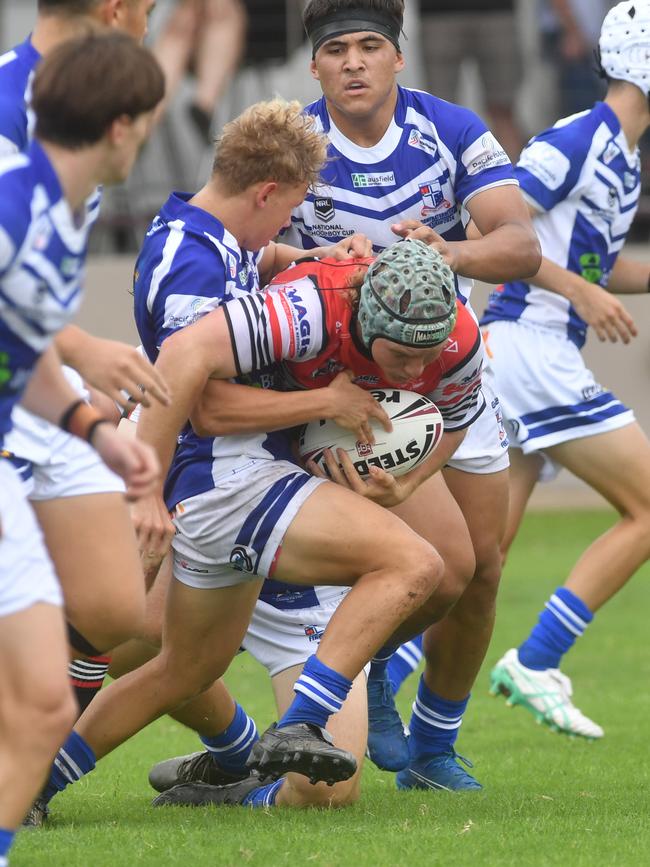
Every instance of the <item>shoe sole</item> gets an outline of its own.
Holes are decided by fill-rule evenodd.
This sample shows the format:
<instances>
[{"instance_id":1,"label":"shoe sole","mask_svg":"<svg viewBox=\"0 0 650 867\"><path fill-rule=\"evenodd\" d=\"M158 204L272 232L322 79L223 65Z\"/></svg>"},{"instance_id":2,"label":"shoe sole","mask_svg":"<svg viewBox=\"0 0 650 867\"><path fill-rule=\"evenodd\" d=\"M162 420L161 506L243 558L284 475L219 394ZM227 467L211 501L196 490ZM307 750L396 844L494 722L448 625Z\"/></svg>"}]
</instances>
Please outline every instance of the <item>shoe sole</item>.
<instances>
[{"instance_id":1,"label":"shoe sole","mask_svg":"<svg viewBox=\"0 0 650 867\"><path fill-rule=\"evenodd\" d=\"M492 696L496 697L500 695L506 698L506 706L510 708L521 706L533 715L538 725L544 725L554 732L565 735L572 739L579 737L590 742L601 739L594 736L584 734L563 728L532 705L521 692L507 672L503 671L492 672L490 676L491 683L489 691Z\"/></svg>"},{"instance_id":2,"label":"shoe sole","mask_svg":"<svg viewBox=\"0 0 650 867\"><path fill-rule=\"evenodd\" d=\"M351 760L344 754L337 756L317 754L308 751L298 750L278 753L274 747L266 747L258 741L253 750L248 762L248 767L257 770L261 783L269 779L274 781L291 772L307 776L312 784L323 782L330 786L338 782L346 780L353 776L357 769L356 759Z\"/></svg>"}]
</instances>

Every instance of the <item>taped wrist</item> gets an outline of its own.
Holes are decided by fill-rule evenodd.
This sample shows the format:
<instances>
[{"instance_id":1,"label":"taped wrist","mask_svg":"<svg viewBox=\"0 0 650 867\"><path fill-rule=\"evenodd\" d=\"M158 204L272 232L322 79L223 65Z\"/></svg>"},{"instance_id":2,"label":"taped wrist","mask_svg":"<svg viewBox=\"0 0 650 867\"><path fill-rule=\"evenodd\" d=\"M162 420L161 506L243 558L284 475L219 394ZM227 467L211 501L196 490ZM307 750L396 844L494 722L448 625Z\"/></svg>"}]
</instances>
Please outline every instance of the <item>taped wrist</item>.
<instances>
[{"instance_id":1,"label":"taped wrist","mask_svg":"<svg viewBox=\"0 0 650 867\"><path fill-rule=\"evenodd\" d=\"M90 442L98 426L103 423L110 423L96 409L88 404L85 400L80 398L72 403L65 411L62 415L59 421L59 427L70 434Z\"/></svg>"}]
</instances>

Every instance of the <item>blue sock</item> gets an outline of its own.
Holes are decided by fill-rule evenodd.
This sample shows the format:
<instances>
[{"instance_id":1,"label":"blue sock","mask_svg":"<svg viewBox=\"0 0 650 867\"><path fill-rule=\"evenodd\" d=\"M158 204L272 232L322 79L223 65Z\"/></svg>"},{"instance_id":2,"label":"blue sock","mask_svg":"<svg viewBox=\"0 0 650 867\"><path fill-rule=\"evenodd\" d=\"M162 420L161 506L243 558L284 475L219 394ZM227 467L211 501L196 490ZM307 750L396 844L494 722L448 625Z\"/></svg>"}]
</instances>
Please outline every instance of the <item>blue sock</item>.
<instances>
[{"instance_id":1,"label":"blue sock","mask_svg":"<svg viewBox=\"0 0 650 867\"><path fill-rule=\"evenodd\" d=\"M246 796L242 802L242 806L261 807L265 807L274 805L276 800L277 794L279 790L284 782L284 777L272 783L253 790Z\"/></svg>"},{"instance_id":2,"label":"blue sock","mask_svg":"<svg viewBox=\"0 0 650 867\"><path fill-rule=\"evenodd\" d=\"M379 649L372 659L369 674L369 679L380 680L382 679L389 663L396 650L396 646L393 644L386 645Z\"/></svg>"},{"instance_id":3,"label":"blue sock","mask_svg":"<svg viewBox=\"0 0 650 867\"><path fill-rule=\"evenodd\" d=\"M7 856L10 848L11 848L15 835L15 831L2 828L0 828L0 865L7 864Z\"/></svg>"},{"instance_id":4,"label":"blue sock","mask_svg":"<svg viewBox=\"0 0 650 867\"><path fill-rule=\"evenodd\" d=\"M224 731L213 737L201 737L201 741L210 752L213 759L219 767L226 771L237 773L244 770L247 759L254 744L258 739L258 733L255 723L238 703L236 705L235 714L232 722Z\"/></svg>"},{"instance_id":5,"label":"blue sock","mask_svg":"<svg viewBox=\"0 0 650 867\"><path fill-rule=\"evenodd\" d=\"M48 802L57 792L63 791L71 783L75 782L95 768L95 756L93 750L77 732L73 731L55 757L47 783L43 792L44 799Z\"/></svg>"},{"instance_id":6,"label":"blue sock","mask_svg":"<svg viewBox=\"0 0 650 867\"><path fill-rule=\"evenodd\" d=\"M560 587L550 598L528 638L518 649L518 657L521 665L534 670L540 670L559 667L561 658L572 646L577 638L582 635L594 616L582 600L565 587Z\"/></svg>"},{"instance_id":7,"label":"blue sock","mask_svg":"<svg viewBox=\"0 0 650 867\"><path fill-rule=\"evenodd\" d=\"M394 695L396 695L404 681L411 674L416 670L422 658L422 646L423 636L419 635L410 641L405 643L398 648L390 660L387 667L388 676Z\"/></svg>"},{"instance_id":8,"label":"blue sock","mask_svg":"<svg viewBox=\"0 0 650 867\"><path fill-rule=\"evenodd\" d=\"M306 662L300 676L294 685L295 697L291 705L278 723L279 727L299 723L313 723L321 727L325 727L330 715L339 711L352 686L351 681L323 663L313 654Z\"/></svg>"},{"instance_id":9,"label":"blue sock","mask_svg":"<svg viewBox=\"0 0 650 867\"><path fill-rule=\"evenodd\" d=\"M437 755L451 750L457 738L463 715L470 697L460 701L447 700L430 691L421 676L411 719L409 744L411 756L426 755Z\"/></svg>"}]
</instances>

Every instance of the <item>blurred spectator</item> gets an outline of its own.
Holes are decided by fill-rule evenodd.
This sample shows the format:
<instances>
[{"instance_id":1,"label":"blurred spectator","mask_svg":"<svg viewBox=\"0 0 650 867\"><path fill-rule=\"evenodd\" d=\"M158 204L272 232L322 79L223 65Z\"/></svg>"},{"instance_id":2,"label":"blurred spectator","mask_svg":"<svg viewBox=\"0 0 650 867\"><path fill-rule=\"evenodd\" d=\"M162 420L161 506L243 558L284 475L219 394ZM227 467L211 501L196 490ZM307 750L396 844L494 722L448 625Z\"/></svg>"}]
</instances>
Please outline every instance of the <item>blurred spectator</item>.
<instances>
[{"instance_id":1,"label":"blurred spectator","mask_svg":"<svg viewBox=\"0 0 650 867\"><path fill-rule=\"evenodd\" d=\"M247 21L247 15L241 0L177 0L176 5L165 23L155 44L153 50L165 73L167 84L166 104L170 101L184 75L189 71L195 76L196 81L188 112L201 138L209 144L211 140L211 128L214 111L240 61L244 50Z\"/></svg>"},{"instance_id":2,"label":"blurred spectator","mask_svg":"<svg viewBox=\"0 0 650 867\"><path fill-rule=\"evenodd\" d=\"M515 0L492 0L488 3L483 0L420 0L422 55L428 90L437 96L453 102L457 101L460 68L464 60L471 59L477 63L482 84L488 124L513 161L518 157L523 143L521 134L514 116L514 104L522 68L519 37L515 11Z\"/></svg>"},{"instance_id":3,"label":"blurred spectator","mask_svg":"<svg viewBox=\"0 0 650 867\"><path fill-rule=\"evenodd\" d=\"M618 0L539 0L540 28L542 36L542 50L544 55L557 71L558 79L558 94L557 115L565 117L587 109L604 96L605 84L598 74L594 55L602 22L607 12Z\"/></svg>"}]
</instances>

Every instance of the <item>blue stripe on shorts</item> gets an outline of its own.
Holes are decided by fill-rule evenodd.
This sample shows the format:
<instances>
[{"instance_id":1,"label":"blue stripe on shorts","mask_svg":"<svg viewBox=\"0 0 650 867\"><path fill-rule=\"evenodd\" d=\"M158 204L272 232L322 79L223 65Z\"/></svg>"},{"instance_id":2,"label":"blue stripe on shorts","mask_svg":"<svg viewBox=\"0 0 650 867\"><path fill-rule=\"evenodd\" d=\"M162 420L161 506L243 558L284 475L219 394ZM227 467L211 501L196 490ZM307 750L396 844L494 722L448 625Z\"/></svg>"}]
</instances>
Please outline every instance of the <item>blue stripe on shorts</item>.
<instances>
[{"instance_id":1,"label":"blue stripe on shorts","mask_svg":"<svg viewBox=\"0 0 650 867\"><path fill-rule=\"evenodd\" d=\"M605 392L591 399L572 405L566 405L547 408L543 410L523 415L521 420L528 430L528 441L554 433L579 427L597 424L629 411L611 392Z\"/></svg>"}]
</instances>

